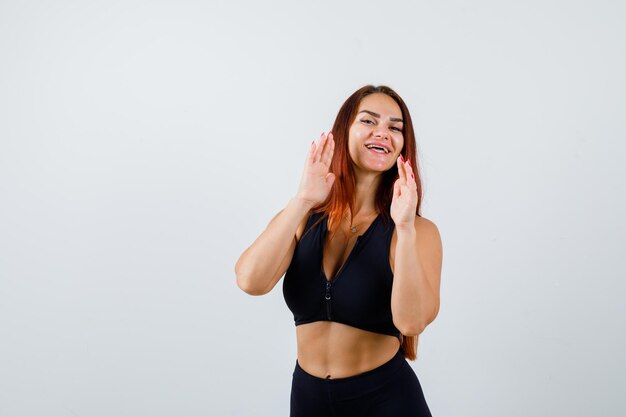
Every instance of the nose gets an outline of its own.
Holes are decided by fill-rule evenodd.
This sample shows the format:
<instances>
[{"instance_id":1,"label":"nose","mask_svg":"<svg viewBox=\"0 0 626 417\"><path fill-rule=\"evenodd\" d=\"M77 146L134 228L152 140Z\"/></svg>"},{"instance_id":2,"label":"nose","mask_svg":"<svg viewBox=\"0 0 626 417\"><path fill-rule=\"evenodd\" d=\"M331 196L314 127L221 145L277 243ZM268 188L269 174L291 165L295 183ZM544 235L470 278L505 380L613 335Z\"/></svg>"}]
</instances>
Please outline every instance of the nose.
<instances>
[{"instance_id":1,"label":"nose","mask_svg":"<svg viewBox=\"0 0 626 417\"><path fill-rule=\"evenodd\" d=\"M377 126L374 130L373 135L378 138L388 140L389 138L389 133L387 129L383 126Z\"/></svg>"}]
</instances>

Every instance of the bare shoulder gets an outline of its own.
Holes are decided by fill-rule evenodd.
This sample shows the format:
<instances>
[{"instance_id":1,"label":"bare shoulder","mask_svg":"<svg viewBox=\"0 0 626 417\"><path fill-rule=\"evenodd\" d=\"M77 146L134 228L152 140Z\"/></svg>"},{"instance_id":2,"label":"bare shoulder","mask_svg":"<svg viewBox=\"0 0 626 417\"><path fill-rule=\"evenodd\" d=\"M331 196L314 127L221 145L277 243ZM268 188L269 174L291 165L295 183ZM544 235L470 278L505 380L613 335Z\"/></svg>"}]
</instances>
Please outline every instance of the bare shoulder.
<instances>
[{"instance_id":1,"label":"bare shoulder","mask_svg":"<svg viewBox=\"0 0 626 417\"><path fill-rule=\"evenodd\" d=\"M416 215L414 224L416 233L416 241L418 249L418 252L433 260L436 264L441 264L443 248L440 234L437 225L430 219ZM397 241L397 232L395 229L392 236L390 251L390 262L393 266L395 257L395 249Z\"/></svg>"},{"instance_id":2,"label":"bare shoulder","mask_svg":"<svg viewBox=\"0 0 626 417\"><path fill-rule=\"evenodd\" d=\"M436 238L440 240L440 235L439 230L437 226L433 221L429 219L424 217L416 216L415 219L415 230L425 238Z\"/></svg>"},{"instance_id":3,"label":"bare shoulder","mask_svg":"<svg viewBox=\"0 0 626 417\"><path fill-rule=\"evenodd\" d=\"M441 252L442 248L441 236L437 225L431 220L424 217L416 216L415 221L416 238L419 246L429 246L433 250L437 252Z\"/></svg>"}]
</instances>

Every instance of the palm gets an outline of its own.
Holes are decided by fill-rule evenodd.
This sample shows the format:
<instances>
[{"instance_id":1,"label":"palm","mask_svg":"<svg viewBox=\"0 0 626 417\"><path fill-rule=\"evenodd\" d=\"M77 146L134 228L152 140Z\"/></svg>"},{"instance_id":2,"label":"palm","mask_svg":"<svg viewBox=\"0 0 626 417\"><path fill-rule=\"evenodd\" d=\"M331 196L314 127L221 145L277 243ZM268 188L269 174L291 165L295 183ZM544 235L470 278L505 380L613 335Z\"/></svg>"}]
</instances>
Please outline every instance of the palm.
<instances>
[{"instance_id":1,"label":"palm","mask_svg":"<svg viewBox=\"0 0 626 417\"><path fill-rule=\"evenodd\" d=\"M417 205L417 193L416 184L411 166L409 161L405 162L400 162L400 158L397 159L399 177L395 182L393 196L390 208L390 214L396 226L401 227L411 226L414 224Z\"/></svg>"},{"instance_id":2,"label":"palm","mask_svg":"<svg viewBox=\"0 0 626 417\"><path fill-rule=\"evenodd\" d=\"M321 203L326 199L334 182L335 175L329 172L331 162L334 151L334 141L331 132L327 136L322 134L318 144L313 143L307 157L300 184L298 191L298 196L314 205Z\"/></svg>"}]
</instances>

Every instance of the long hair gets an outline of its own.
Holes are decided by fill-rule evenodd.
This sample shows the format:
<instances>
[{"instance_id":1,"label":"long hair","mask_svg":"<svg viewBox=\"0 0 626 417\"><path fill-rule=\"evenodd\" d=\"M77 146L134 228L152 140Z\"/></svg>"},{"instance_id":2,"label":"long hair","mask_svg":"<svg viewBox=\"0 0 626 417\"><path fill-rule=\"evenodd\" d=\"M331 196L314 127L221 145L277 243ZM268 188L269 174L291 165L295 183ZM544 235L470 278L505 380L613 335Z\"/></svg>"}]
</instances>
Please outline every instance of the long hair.
<instances>
[{"instance_id":1,"label":"long hair","mask_svg":"<svg viewBox=\"0 0 626 417\"><path fill-rule=\"evenodd\" d=\"M353 213L356 195L355 194L356 181L354 171L349 154L348 145L349 130L357 114L358 108L362 99L370 94L381 93L388 95L398 104L402 112L404 145L401 153L405 160L410 160L417 186L418 201L416 215L421 216L420 211L422 199L422 187L418 164L416 157L416 141L412 122L408 108L400 96L393 90L386 86L379 86L367 85L354 92L342 105L335 120L332 131L335 142L335 149L330 168L330 172L335 174L336 178L326 201L313 209L314 212L325 212L328 216L328 228L333 231L347 212ZM393 196L393 185L398 176L397 164L394 164L389 170L382 174L382 179L376 192L375 202L376 208L386 224L391 224L390 207ZM401 336L401 348L405 357L411 360L415 360L417 356L417 336Z\"/></svg>"}]
</instances>

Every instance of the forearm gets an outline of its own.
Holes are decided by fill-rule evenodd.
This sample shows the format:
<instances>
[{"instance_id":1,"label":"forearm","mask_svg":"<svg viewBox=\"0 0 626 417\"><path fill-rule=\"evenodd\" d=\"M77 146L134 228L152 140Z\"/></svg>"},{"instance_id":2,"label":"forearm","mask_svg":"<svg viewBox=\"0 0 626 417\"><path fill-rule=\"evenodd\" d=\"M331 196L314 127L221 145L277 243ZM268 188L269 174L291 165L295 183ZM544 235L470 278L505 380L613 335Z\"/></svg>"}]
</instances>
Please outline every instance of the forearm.
<instances>
[{"instance_id":1,"label":"forearm","mask_svg":"<svg viewBox=\"0 0 626 417\"><path fill-rule=\"evenodd\" d=\"M416 335L422 332L426 325L434 319L437 310L435 294L428 280L419 259L416 255L417 250L416 232L414 226L409 228L397 230L397 239L394 262L394 280L391 301L391 305L394 324L404 335Z\"/></svg>"},{"instance_id":2,"label":"forearm","mask_svg":"<svg viewBox=\"0 0 626 417\"><path fill-rule=\"evenodd\" d=\"M292 198L287 205L268 225L264 231L240 257L235 266L238 286L250 294L262 294L275 284L277 274L283 260L294 243L295 234L299 225L311 209L310 205L297 198Z\"/></svg>"}]
</instances>

